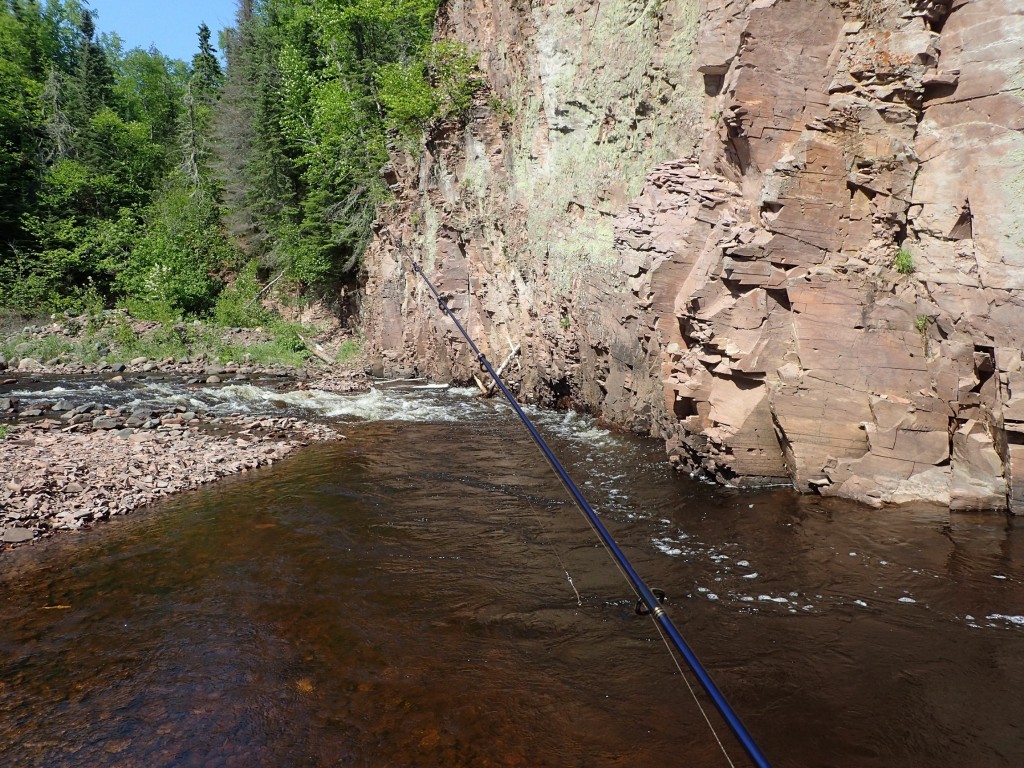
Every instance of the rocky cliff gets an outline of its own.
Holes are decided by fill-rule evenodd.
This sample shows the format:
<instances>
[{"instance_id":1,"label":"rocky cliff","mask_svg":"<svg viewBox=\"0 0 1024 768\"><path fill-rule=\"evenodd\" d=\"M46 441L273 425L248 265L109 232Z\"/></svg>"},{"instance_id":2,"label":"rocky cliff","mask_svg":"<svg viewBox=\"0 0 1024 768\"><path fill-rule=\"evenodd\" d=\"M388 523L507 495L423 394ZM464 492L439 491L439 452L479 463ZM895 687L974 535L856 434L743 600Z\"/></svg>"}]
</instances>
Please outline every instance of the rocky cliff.
<instances>
[{"instance_id":1,"label":"rocky cliff","mask_svg":"<svg viewBox=\"0 0 1024 768\"><path fill-rule=\"evenodd\" d=\"M439 126L418 153L397 152L387 175L397 198L381 222L410 246L494 362L519 344L524 351L509 373L523 397L590 409L610 423L664 437L673 463L735 485L790 483L800 490L882 503L929 499L957 508L1024 509L1024 6L1014 0L677 0L445 2L437 31L478 51L486 84L467 124ZM476 365L385 236L368 253L364 326L379 372L469 379Z\"/></svg>"}]
</instances>

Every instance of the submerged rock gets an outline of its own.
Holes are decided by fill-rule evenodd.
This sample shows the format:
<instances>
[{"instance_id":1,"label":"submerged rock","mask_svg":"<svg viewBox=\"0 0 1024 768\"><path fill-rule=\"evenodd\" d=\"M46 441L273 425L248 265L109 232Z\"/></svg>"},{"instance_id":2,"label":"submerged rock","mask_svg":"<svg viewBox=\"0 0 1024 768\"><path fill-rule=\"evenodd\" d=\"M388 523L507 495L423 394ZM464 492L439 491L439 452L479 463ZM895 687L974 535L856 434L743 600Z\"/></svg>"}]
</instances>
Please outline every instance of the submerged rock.
<instances>
[{"instance_id":1,"label":"submerged rock","mask_svg":"<svg viewBox=\"0 0 1024 768\"><path fill-rule=\"evenodd\" d=\"M9 527L4 529L0 537L0 541L10 544L17 544L31 541L35 536L35 532L30 529L15 527Z\"/></svg>"}]
</instances>

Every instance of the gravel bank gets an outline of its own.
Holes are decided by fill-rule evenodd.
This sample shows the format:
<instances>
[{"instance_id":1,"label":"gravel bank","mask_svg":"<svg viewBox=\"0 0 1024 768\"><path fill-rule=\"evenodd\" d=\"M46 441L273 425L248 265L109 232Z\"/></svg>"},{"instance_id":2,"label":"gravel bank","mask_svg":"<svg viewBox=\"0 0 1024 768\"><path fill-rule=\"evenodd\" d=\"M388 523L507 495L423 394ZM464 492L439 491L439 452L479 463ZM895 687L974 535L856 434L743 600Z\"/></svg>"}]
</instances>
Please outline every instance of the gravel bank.
<instances>
[{"instance_id":1,"label":"gravel bank","mask_svg":"<svg viewBox=\"0 0 1024 768\"><path fill-rule=\"evenodd\" d=\"M159 374L189 384L217 385L259 380L265 387L268 382L283 390L314 389L342 393L365 391L369 383L361 373L223 366L137 360L125 366L69 371L33 365L5 373L0 381L0 423L8 436L0 441L0 552L59 533L78 530L176 493L200 487L218 479L271 464L309 443L344 438L333 427L292 417L260 417L247 414L221 416L178 404L164 407L130 406L112 407L99 401L77 405L67 401L21 400L9 392L37 383L44 374L48 383L74 379L74 374L100 374L106 381L119 382L126 376L142 379Z\"/></svg>"}]
</instances>

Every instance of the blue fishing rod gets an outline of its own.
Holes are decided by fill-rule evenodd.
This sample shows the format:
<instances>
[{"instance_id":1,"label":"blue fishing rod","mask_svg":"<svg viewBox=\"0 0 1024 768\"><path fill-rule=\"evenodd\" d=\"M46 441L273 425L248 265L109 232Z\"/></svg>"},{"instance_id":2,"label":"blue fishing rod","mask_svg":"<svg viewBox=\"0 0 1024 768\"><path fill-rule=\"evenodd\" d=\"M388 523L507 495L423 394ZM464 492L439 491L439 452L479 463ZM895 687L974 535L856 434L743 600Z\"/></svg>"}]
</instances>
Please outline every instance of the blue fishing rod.
<instances>
[{"instance_id":1,"label":"blue fishing rod","mask_svg":"<svg viewBox=\"0 0 1024 768\"><path fill-rule=\"evenodd\" d=\"M771 768L769 763L741 721L693 651L676 628L660 603L659 597L664 600L664 594L650 589L638 574L606 528L486 357L481 351L417 262L408 252L401 240L396 238L386 226L382 228L399 251L410 263L414 271L423 281L435 298L440 311L449 318L473 351L482 371L488 373L527 430L555 473L638 595L646 609L694 674L720 714L757 768Z\"/></svg>"}]
</instances>

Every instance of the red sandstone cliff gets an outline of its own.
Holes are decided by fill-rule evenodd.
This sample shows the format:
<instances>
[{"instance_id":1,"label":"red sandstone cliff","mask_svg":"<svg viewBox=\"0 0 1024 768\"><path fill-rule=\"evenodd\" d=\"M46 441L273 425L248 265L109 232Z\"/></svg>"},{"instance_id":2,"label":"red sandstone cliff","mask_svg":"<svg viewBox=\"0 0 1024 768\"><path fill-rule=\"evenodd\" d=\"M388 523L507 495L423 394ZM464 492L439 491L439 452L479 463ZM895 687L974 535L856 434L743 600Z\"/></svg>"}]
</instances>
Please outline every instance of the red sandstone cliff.
<instances>
[{"instance_id":1,"label":"red sandstone cliff","mask_svg":"<svg viewBox=\"0 0 1024 768\"><path fill-rule=\"evenodd\" d=\"M1014 0L731 0L567 3L505 1L444 3L439 32L479 52L487 85L467 126L439 126L419 157L396 153L389 175L397 201L382 219L412 247L493 361L522 343L522 366L509 374L523 395L545 402L568 401L598 413L610 422L664 437L673 462L734 484L793 483L798 489L880 503L930 499L959 508L1024 508L1024 7ZM364 327L381 371L467 379L476 365L385 238L368 253Z\"/></svg>"}]
</instances>

